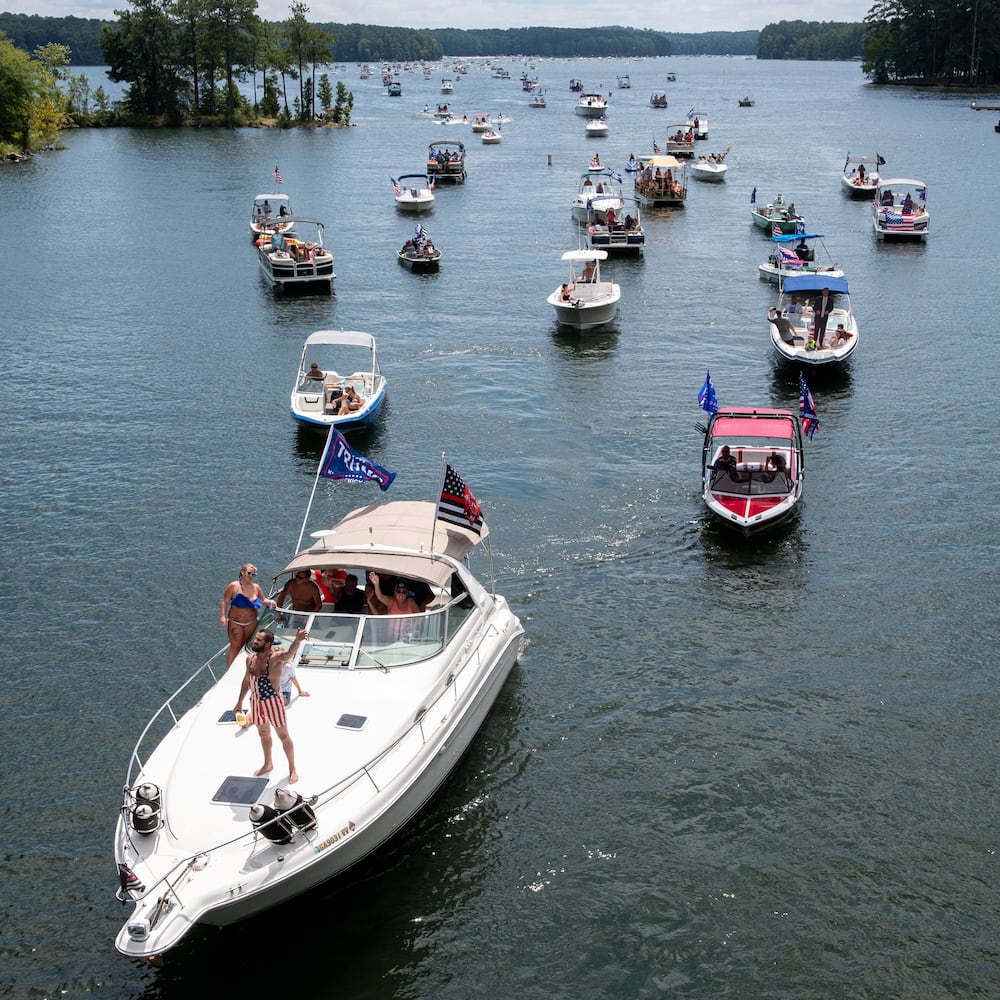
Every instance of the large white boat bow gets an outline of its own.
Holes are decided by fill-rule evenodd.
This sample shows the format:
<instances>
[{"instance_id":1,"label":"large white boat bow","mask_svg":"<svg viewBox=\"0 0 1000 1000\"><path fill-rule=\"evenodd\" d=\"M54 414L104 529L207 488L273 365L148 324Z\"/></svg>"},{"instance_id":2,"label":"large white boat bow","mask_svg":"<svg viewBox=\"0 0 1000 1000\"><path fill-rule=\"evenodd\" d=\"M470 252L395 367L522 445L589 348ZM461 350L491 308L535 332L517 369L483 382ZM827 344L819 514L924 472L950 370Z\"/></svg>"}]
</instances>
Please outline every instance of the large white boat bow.
<instances>
[{"instance_id":1,"label":"large white boat bow","mask_svg":"<svg viewBox=\"0 0 1000 1000\"><path fill-rule=\"evenodd\" d=\"M211 659L156 712L132 753L114 838L114 853L121 875L120 899L133 906L114 943L122 954L138 959L157 956L176 946L196 924L224 926L268 909L342 873L376 850L411 820L443 784L481 727L520 653L524 629L504 598L484 588L469 569L465 558L488 534L487 528L439 520L435 503L402 501L358 508L294 557L275 580L336 566L362 579L376 573L382 588L403 585L423 611L401 615L340 614L327 604L321 612L263 611L259 625L289 650L300 627L309 633L296 654L298 679L312 697L292 700L287 716L299 780L292 793L284 758L276 747L275 770L260 776L261 742L252 728L242 728L233 715L247 667L242 652L226 670L224 652Z\"/></svg>"}]
</instances>

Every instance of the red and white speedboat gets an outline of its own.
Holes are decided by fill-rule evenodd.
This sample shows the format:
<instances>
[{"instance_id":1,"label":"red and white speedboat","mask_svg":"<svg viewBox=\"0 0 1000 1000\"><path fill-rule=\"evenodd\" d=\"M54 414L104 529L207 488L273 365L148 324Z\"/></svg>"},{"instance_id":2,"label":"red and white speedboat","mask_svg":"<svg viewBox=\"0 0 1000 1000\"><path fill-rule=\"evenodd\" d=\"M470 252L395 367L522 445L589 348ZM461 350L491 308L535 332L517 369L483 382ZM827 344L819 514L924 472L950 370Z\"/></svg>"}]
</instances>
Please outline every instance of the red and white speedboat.
<instances>
[{"instance_id":1,"label":"red and white speedboat","mask_svg":"<svg viewBox=\"0 0 1000 1000\"><path fill-rule=\"evenodd\" d=\"M718 410L712 414L705 432L702 461L703 471L703 500L709 512L721 523L746 535L754 534L786 520L796 509L801 499L804 475L802 431L799 417L790 411L770 408L736 407Z\"/></svg>"}]
</instances>

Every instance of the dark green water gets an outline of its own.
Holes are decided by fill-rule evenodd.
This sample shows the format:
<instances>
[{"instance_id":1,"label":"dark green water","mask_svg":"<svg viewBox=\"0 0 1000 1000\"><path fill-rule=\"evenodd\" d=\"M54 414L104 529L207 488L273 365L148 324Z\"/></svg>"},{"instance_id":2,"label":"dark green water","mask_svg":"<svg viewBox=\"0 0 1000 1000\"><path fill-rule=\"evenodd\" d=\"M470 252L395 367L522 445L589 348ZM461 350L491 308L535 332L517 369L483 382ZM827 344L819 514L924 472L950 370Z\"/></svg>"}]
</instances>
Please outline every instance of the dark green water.
<instances>
[{"instance_id":1,"label":"dark green water","mask_svg":"<svg viewBox=\"0 0 1000 1000\"><path fill-rule=\"evenodd\" d=\"M5 213L2 582L15 683L4 689L2 993L14 997L180 998L196 987L251 990L261 975L304 997L403 998L982 998L998 996L995 516L990 514L995 412L996 136L991 115L969 111L967 96L867 91L857 65L693 59L619 64L611 60L537 64L549 108L530 109L516 79L498 81L476 66L456 84L453 109L504 115L503 143L484 148L467 128L433 125L420 111L439 102L438 81L407 75L400 100L351 72L356 128L313 132L96 131L67 136L67 150L0 173ZM382 424L353 443L397 474L393 498L434 498L443 452L476 493L492 529L498 585L524 620L529 644L485 729L441 798L370 872L238 928L197 933L159 969L122 960L111 944L122 919L110 842L129 753L148 716L223 640L217 602L239 564L252 559L265 579L287 562L307 505L321 445L288 417L288 394L304 336L327 326L368 330L376 335L391 394ZM822 424L807 448L806 502L796 525L763 542L739 543L707 525L699 499L698 389L710 368L722 404L798 405L795 375L775 366L763 318L775 295L755 274L769 244L748 218L751 189L793 200L847 272L863 338L847 373L811 384ZM645 258L609 268L624 289L618 331L579 338L556 332L545 296L564 278L560 254L578 244L568 205L594 148L612 166L649 149L693 105L710 116L708 151L733 146L725 185L692 185L685 210L647 215ZM272 189L276 162L297 211L324 220L338 275L333 296L276 298L259 279L245 224L253 194ZM868 205L843 198L838 178L847 153L878 153L889 161L883 173L926 180L933 233L925 246L884 246L873 240ZM469 146L469 183L441 190L425 224L445 256L438 276L413 276L394 259L413 222L395 213L389 177L418 170L434 138L463 138ZM607 139L587 139L567 85L572 76L613 95ZM321 483L311 530L376 497L374 488ZM670 109L649 109L649 93L666 88Z\"/></svg>"}]
</instances>

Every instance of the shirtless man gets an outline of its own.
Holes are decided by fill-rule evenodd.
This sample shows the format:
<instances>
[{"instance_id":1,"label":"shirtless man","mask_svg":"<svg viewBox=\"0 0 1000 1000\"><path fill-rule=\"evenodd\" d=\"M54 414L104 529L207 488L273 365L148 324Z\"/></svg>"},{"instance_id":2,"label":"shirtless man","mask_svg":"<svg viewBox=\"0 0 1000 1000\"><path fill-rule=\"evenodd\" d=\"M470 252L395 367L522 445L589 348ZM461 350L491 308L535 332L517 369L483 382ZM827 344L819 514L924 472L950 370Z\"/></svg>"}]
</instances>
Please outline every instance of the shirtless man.
<instances>
[{"instance_id":1,"label":"shirtless man","mask_svg":"<svg viewBox=\"0 0 1000 1000\"><path fill-rule=\"evenodd\" d=\"M283 665L295 656L309 633L304 629L299 629L289 649L273 651L274 634L268 630L261 630L254 636L251 653L247 658L247 670L242 680L239 697L233 713L242 712L243 700L249 689L250 695L251 721L256 723L264 755L263 765L253 773L260 777L273 770L271 726L273 726L283 748L289 767L289 785L299 781L294 758L294 748L288 728L284 702L281 693L281 677Z\"/></svg>"},{"instance_id":2,"label":"shirtless man","mask_svg":"<svg viewBox=\"0 0 1000 1000\"><path fill-rule=\"evenodd\" d=\"M316 583L312 580L310 570L306 569L297 571L294 575L287 580L283 588L276 597L276 604L278 608L283 607L287 598L291 597L291 609L300 612L317 612L322 609L323 599L322 593Z\"/></svg>"}]
</instances>

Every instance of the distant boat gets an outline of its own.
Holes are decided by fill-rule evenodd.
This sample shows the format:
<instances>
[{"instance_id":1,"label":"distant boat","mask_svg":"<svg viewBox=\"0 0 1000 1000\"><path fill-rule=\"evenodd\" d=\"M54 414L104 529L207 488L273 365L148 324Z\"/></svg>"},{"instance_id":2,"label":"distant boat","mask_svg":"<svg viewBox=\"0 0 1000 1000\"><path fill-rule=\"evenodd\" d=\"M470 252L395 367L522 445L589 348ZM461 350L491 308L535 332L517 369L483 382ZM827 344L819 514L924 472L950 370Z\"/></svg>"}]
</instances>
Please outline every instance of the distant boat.
<instances>
[{"instance_id":1,"label":"distant boat","mask_svg":"<svg viewBox=\"0 0 1000 1000\"><path fill-rule=\"evenodd\" d=\"M738 103L740 107L750 107L754 106L754 101L748 96L739 99Z\"/></svg>"}]
</instances>

